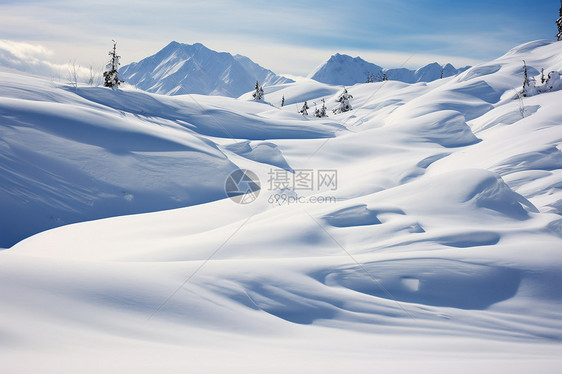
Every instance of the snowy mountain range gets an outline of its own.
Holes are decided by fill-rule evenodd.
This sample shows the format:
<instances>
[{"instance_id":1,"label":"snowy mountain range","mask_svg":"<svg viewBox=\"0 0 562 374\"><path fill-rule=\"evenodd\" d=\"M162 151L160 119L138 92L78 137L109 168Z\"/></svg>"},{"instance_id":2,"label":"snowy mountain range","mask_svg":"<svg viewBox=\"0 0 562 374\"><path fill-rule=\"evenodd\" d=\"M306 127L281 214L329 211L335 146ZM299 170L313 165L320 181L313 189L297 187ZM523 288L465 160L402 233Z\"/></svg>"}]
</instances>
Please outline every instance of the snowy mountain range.
<instances>
[{"instance_id":1,"label":"snowy mountain range","mask_svg":"<svg viewBox=\"0 0 562 374\"><path fill-rule=\"evenodd\" d=\"M191 45L173 41L157 53L140 61L123 66L119 71L120 77L128 83L148 92L171 95L191 94L218 95L232 97L236 97L253 89L256 81L265 86L294 82L289 79L278 75L260 66L244 56L214 51L199 43Z\"/></svg>"},{"instance_id":2,"label":"snowy mountain range","mask_svg":"<svg viewBox=\"0 0 562 374\"><path fill-rule=\"evenodd\" d=\"M122 67L119 71L120 77L128 83L148 92L170 95L192 94L215 95L237 97L252 90L257 80L265 87L294 82L290 79L277 75L271 71L260 66L247 57L214 51L199 43L191 45L173 41L157 53L142 60ZM469 67L457 69L450 64L442 66L437 63L429 64L416 70L412 70L404 68L386 69L357 57L353 57L339 53L332 56L312 72L308 77L321 83L350 86L357 83L364 83L370 75L374 81L381 80L384 73L388 79L407 83L428 82L444 77L455 76Z\"/></svg>"},{"instance_id":3,"label":"snowy mountain range","mask_svg":"<svg viewBox=\"0 0 562 374\"><path fill-rule=\"evenodd\" d=\"M384 73L388 79L407 83L426 82L433 81L442 77L444 78L456 75L468 69L469 67L457 69L452 65L448 63L442 66L437 63L432 63L415 70L404 68L384 69L380 66L366 61L359 57L353 57L339 53L332 56L325 62L316 68L308 77L315 80L326 84L351 86L357 83L365 83L370 74L375 81L381 80Z\"/></svg>"}]
</instances>

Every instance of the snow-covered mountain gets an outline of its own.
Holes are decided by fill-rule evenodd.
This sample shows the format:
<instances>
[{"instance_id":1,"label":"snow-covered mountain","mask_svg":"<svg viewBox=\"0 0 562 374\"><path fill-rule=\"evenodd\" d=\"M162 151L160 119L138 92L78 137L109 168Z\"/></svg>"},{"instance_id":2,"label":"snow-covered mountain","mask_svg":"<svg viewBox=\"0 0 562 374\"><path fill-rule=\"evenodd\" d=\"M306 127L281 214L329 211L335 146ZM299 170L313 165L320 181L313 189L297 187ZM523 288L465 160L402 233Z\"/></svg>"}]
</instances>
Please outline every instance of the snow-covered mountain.
<instances>
[{"instance_id":1,"label":"snow-covered mountain","mask_svg":"<svg viewBox=\"0 0 562 374\"><path fill-rule=\"evenodd\" d=\"M377 77L381 74L383 68L377 65L368 62L358 57L353 57L343 54L337 53L329 58L326 62L317 67L314 71L310 73L308 77L322 83L334 85L344 85L349 86L358 83L364 83L370 73Z\"/></svg>"},{"instance_id":2,"label":"snow-covered mountain","mask_svg":"<svg viewBox=\"0 0 562 374\"><path fill-rule=\"evenodd\" d=\"M215 96L167 96L130 89L114 90L98 87L70 87L44 79L0 72L0 247L11 247L0 251L0 365L3 373L184 373L187 368L196 373L383 373L556 373L562 365L562 118L560 81L540 83L540 70L555 78L562 69L561 42L537 41L514 48L505 55L450 78L419 85L390 81L350 86L353 110L320 118L298 114L294 104L325 102L331 110L343 88L308 80L265 88L269 103ZM227 199L224 186L241 169L251 170L262 183L257 197L246 205ZM523 81L523 59L527 63L529 96L518 97Z\"/></svg>"},{"instance_id":3,"label":"snow-covered mountain","mask_svg":"<svg viewBox=\"0 0 562 374\"><path fill-rule=\"evenodd\" d=\"M328 84L349 86L359 83L365 83L370 74L375 81L383 79L384 73L389 80L394 80L407 83L428 82L441 78L442 75L444 78L456 75L468 69L469 67L457 69L449 63L443 66L436 63L429 64L416 70L412 70L405 68L385 69L375 64L366 61L358 57L354 57L339 53L332 56L325 62L316 68L308 77L317 81Z\"/></svg>"},{"instance_id":4,"label":"snow-covered mountain","mask_svg":"<svg viewBox=\"0 0 562 374\"><path fill-rule=\"evenodd\" d=\"M173 41L157 53L140 61L122 67L119 71L120 76L128 83L148 92L170 95L192 94L217 95L232 97L236 97L253 89L256 81L265 86L293 82L290 79L280 76L260 66L244 56L214 51L199 43L191 45Z\"/></svg>"}]
</instances>

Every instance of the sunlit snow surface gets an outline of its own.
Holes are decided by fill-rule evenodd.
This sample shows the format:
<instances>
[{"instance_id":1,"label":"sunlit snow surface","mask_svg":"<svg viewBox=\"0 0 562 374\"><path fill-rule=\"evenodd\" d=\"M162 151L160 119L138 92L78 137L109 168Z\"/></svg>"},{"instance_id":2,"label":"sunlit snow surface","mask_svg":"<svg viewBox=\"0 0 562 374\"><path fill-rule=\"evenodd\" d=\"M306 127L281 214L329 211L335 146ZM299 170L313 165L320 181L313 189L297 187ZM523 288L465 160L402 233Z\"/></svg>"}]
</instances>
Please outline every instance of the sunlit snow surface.
<instances>
[{"instance_id":1,"label":"sunlit snow surface","mask_svg":"<svg viewBox=\"0 0 562 374\"><path fill-rule=\"evenodd\" d=\"M296 110L306 99L313 110L323 97L331 110L342 88L308 81L266 88L265 103L252 103L250 93L238 99L198 96L167 97L126 89L116 92L101 88L80 87L76 90L49 81L7 73L0 74L0 238L7 249L0 251L0 368L6 373L188 373L393 373L556 372L562 364L562 91L545 93L518 101L515 96L522 83L522 59L535 71L562 70L560 43L534 42L516 48L503 57L450 78L412 85L392 81L351 86L353 111L324 118L302 117ZM290 173L302 170L337 170L337 189L287 192L269 184L273 172ZM257 200L243 206L225 198L224 181L238 167L258 174L262 187ZM299 203L277 205L274 196L306 197ZM311 195L336 197L337 202L311 203Z\"/></svg>"}]
</instances>

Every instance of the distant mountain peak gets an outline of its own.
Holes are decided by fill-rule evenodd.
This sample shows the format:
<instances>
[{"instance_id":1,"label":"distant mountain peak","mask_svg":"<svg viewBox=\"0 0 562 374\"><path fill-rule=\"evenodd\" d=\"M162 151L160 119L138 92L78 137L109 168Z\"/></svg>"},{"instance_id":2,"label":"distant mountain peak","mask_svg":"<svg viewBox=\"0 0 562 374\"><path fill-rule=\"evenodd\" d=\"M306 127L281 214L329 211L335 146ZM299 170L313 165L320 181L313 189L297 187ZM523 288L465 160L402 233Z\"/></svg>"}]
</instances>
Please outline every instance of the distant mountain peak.
<instances>
[{"instance_id":1,"label":"distant mountain peak","mask_svg":"<svg viewBox=\"0 0 562 374\"><path fill-rule=\"evenodd\" d=\"M369 75L373 76L377 79L382 79L384 73L389 80L395 80L407 83L428 82L441 78L449 77L457 74L469 68L456 69L452 64L448 63L443 66L436 62L431 63L416 70L412 70L405 68L389 69L385 69L375 64L366 61L359 57L353 57L344 54L336 53L313 71L308 77L320 82L335 85L352 85L358 83L365 83Z\"/></svg>"},{"instance_id":2,"label":"distant mountain peak","mask_svg":"<svg viewBox=\"0 0 562 374\"><path fill-rule=\"evenodd\" d=\"M359 57L352 57L348 55L336 53L330 57L327 61L315 69L308 77L323 83L335 85L352 85L356 83L363 82L367 79L368 74L377 74L382 71L382 67L368 62Z\"/></svg>"},{"instance_id":3,"label":"distant mountain peak","mask_svg":"<svg viewBox=\"0 0 562 374\"><path fill-rule=\"evenodd\" d=\"M120 75L126 82L146 91L170 95L189 94L219 95L233 97L237 97L253 89L256 81L265 86L293 82L289 79L275 74L271 71L260 66L247 57L239 55L234 56L226 52L217 52L208 48L201 43L187 44L172 41L157 53L138 62L127 65L120 69Z\"/></svg>"}]
</instances>

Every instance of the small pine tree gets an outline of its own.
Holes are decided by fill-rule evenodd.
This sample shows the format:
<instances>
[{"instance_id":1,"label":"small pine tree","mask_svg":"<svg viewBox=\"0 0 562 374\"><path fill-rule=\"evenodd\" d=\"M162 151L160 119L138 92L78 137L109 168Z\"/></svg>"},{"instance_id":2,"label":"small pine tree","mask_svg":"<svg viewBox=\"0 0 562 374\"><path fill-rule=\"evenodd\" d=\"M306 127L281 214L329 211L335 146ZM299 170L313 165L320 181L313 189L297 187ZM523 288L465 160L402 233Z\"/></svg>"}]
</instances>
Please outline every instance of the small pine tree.
<instances>
[{"instance_id":1,"label":"small pine tree","mask_svg":"<svg viewBox=\"0 0 562 374\"><path fill-rule=\"evenodd\" d=\"M308 109L310 109L306 101L305 101L300 111L298 112L300 113L304 116L307 116L308 114Z\"/></svg>"},{"instance_id":2,"label":"small pine tree","mask_svg":"<svg viewBox=\"0 0 562 374\"><path fill-rule=\"evenodd\" d=\"M562 89L562 83L561 76L560 72L556 71L551 71L545 81L545 90L549 91Z\"/></svg>"},{"instance_id":3,"label":"small pine tree","mask_svg":"<svg viewBox=\"0 0 562 374\"><path fill-rule=\"evenodd\" d=\"M264 92L262 87L260 86L258 81L256 81L255 90L255 91L252 96L253 96L256 101L260 101L264 99Z\"/></svg>"},{"instance_id":4,"label":"small pine tree","mask_svg":"<svg viewBox=\"0 0 562 374\"><path fill-rule=\"evenodd\" d=\"M523 69L524 76L524 80L522 90L522 96L526 96L526 92L529 85L528 74L526 62L527 61L523 60L524 64Z\"/></svg>"},{"instance_id":5,"label":"small pine tree","mask_svg":"<svg viewBox=\"0 0 562 374\"><path fill-rule=\"evenodd\" d=\"M118 87L123 81L120 80L118 76L118 71L120 63L120 56L117 55L116 50L116 43L113 39L114 46L113 44L113 49L109 51L110 60L106 67L108 70L103 73L104 79L104 86L114 89L117 89Z\"/></svg>"},{"instance_id":6,"label":"small pine tree","mask_svg":"<svg viewBox=\"0 0 562 374\"><path fill-rule=\"evenodd\" d=\"M523 66L524 81L523 84L522 88L519 94L521 97L533 96L540 92L540 88L537 85L534 77L529 78L528 73L527 65L525 60L523 60L524 65Z\"/></svg>"},{"instance_id":7,"label":"small pine tree","mask_svg":"<svg viewBox=\"0 0 562 374\"><path fill-rule=\"evenodd\" d=\"M347 89L344 88L344 90L342 94L340 94L340 95L336 101L340 103L339 107L336 108L332 111L335 113L341 113L346 112L352 110L352 107L350 103L350 99L354 97L352 95L348 93Z\"/></svg>"},{"instance_id":8,"label":"small pine tree","mask_svg":"<svg viewBox=\"0 0 562 374\"><path fill-rule=\"evenodd\" d=\"M285 102L285 99L283 94L281 102L281 107L283 107Z\"/></svg>"},{"instance_id":9,"label":"small pine tree","mask_svg":"<svg viewBox=\"0 0 562 374\"><path fill-rule=\"evenodd\" d=\"M383 82L388 80L386 73L385 73L382 71L380 71L377 76L376 81L379 82ZM373 74L373 81L375 81L375 77Z\"/></svg>"},{"instance_id":10,"label":"small pine tree","mask_svg":"<svg viewBox=\"0 0 562 374\"><path fill-rule=\"evenodd\" d=\"M315 112L315 116L319 118L326 117L327 117L325 102L325 101L326 100L322 99L322 106L320 109L316 109Z\"/></svg>"},{"instance_id":11,"label":"small pine tree","mask_svg":"<svg viewBox=\"0 0 562 374\"><path fill-rule=\"evenodd\" d=\"M530 83L528 75L528 71L527 67L526 62L527 61L523 60L524 65L523 68L524 80L521 93L523 97L526 97L528 93L528 91L530 87Z\"/></svg>"},{"instance_id":12,"label":"small pine tree","mask_svg":"<svg viewBox=\"0 0 562 374\"><path fill-rule=\"evenodd\" d=\"M368 72L367 75L366 83L373 83L375 79L375 77L373 73L372 72Z\"/></svg>"}]
</instances>

